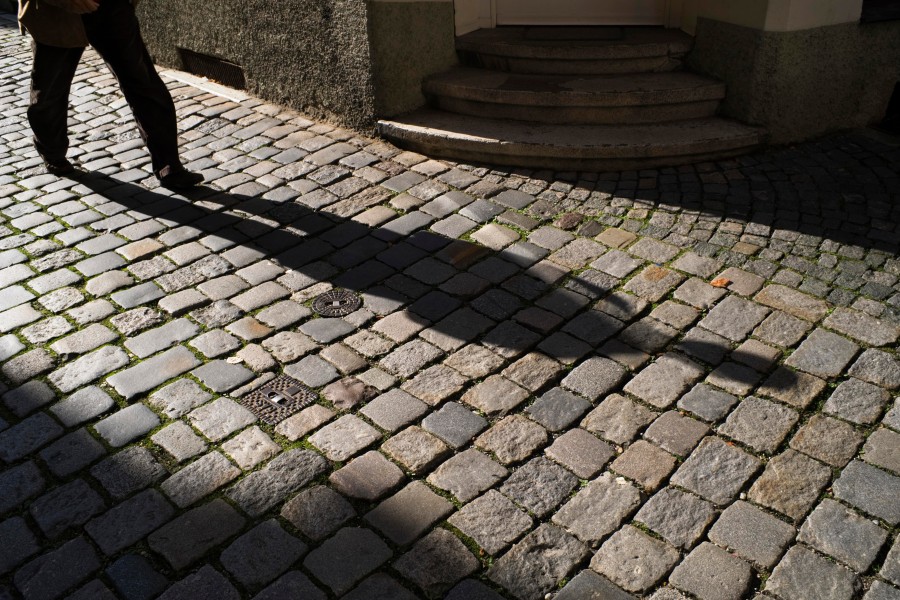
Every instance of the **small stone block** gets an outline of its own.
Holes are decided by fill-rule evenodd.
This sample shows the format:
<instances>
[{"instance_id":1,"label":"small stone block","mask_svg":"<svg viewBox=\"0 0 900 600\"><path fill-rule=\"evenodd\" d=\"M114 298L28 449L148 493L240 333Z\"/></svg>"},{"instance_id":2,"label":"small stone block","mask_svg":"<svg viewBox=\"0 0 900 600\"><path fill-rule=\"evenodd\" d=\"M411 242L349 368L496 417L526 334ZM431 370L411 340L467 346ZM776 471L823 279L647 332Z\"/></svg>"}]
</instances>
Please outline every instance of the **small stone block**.
<instances>
[{"instance_id":1,"label":"small stone block","mask_svg":"<svg viewBox=\"0 0 900 600\"><path fill-rule=\"evenodd\" d=\"M385 543L370 530L361 528L344 528L307 556L302 564L318 579L339 595L346 593L359 581L386 562L391 557L392 553Z\"/></svg>"},{"instance_id":2,"label":"small stone block","mask_svg":"<svg viewBox=\"0 0 900 600\"><path fill-rule=\"evenodd\" d=\"M643 533L635 527L625 526L609 538L597 552L591 562L591 568L604 575L625 590L638 593L646 591L658 584L679 559L679 554L676 549Z\"/></svg>"},{"instance_id":3,"label":"small stone block","mask_svg":"<svg viewBox=\"0 0 900 600\"><path fill-rule=\"evenodd\" d=\"M398 486L405 478L403 473L399 468L376 451L371 451L351 461L345 466L331 474L329 480L338 492L346 496L373 502Z\"/></svg>"},{"instance_id":4,"label":"small stone block","mask_svg":"<svg viewBox=\"0 0 900 600\"><path fill-rule=\"evenodd\" d=\"M635 519L646 524L650 529L657 533L674 546L689 549L694 545L716 516L714 505L693 495L671 487L667 487L657 493L642 506Z\"/></svg>"},{"instance_id":5,"label":"small stone block","mask_svg":"<svg viewBox=\"0 0 900 600\"><path fill-rule=\"evenodd\" d=\"M506 469L475 449L470 449L452 457L439 466L427 479L428 483L451 493L463 503L471 500L506 477L509 473Z\"/></svg>"},{"instance_id":6,"label":"small stone block","mask_svg":"<svg viewBox=\"0 0 900 600\"><path fill-rule=\"evenodd\" d=\"M339 494L325 486L315 486L301 492L285 504L281 511L281 516L291 523L304 535L315 541L323 539L332 533L346 521L356 516L356 512L347 500Z\"/></svg>"},{"instance_id":7,"label":"small stone block","mask_svg":"<svg viewBox=\"0 0 900 600\"><path fill-rule=\"evenodd\" d=\"M746 502L738 501L727 508L721 515L708 534L710 540L717 544L731 549L739 555L768 569L773 567L795 535L794 527L763 511Z\"/></svg>"},{"instance_id":8,"label":"small stone block","mask_svg":"<svg viewBox=\"0 0 900 600\"><path fill-rule=\"evenodd\" d=\"M670 583L678 588L695 595L702 600L740 600L748 590L753 573L749 564L708 542L704 542L686 557L670 576Z\"/></svg>"},{"instance_id":9,"label":"small stone block","mask_svg":"<svg viewBox=\"0 0 900 600\"><path fill-rule=\"evenodd\" d=\"M354 415L345 415L333 423L324 427L310 437L309 441L323 452L330 459L336 461L344 461L375 442L381 435L378 431Z\"/></svg>"},{"instance_id":10,"label":"small stone block","mask_svg":"<svg viewBox=\"0 0 900 600\"><path fill-rule=\"evenodd\" d=\"M116 412L97 423L94 428L112 447L120 447L152 430L160 423L159 417L152 411L142 404L138 403L127 407Z\"/></svg>"},{"instance_id":11,"label":"small stone block","mask_svg":"<svg viewBox=\"0 0 900 600\"><path fill-rule=\"evenodd\" d=\"M830 561L801 546L797 545L792 547L774 570L765 588L780 597L789 599L818 598L833 600L852 600L861 590L861 585L855 574L847 568Z\"/></svg>"},{"instance_id":12,"label":"small stone block","mask_svg":"<svg viewBox=\"0 0 900 600\"><path fill-rule=\"evenodd\" d=\"M433 524L453 511L453 505L433 492L423 483L418 481L410 484L366 514L365 519L389 538L396 544L405 545L416 539Z\"/></svg>"},{"instance_id":13,"label":"small stone block","mask_svg":"<svg viewBox=\"0 0 900 600\"><path fill-rule=\"evenodd\" d=\"M810 510L822 491L831 479L831 469L818 462L792 450L788 450L769 461L763 474L758 478L749 491L748 497L753 501L778 511L795 520L799 520Z\"/></svg>"}]
</instances>

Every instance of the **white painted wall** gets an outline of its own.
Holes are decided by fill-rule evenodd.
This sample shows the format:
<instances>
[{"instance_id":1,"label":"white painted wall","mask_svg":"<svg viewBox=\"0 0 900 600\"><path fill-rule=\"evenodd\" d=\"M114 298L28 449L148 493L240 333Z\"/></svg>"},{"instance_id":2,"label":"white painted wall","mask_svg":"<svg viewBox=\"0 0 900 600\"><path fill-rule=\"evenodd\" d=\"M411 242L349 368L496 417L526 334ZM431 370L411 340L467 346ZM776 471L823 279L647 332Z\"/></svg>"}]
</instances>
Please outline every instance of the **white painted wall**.
<instances>
[{"instance_id":1,"label":"white painted wall","mask_svg":"<svg viewBox=\"0 0 900 600\"><path fill-rule=\"evenodd\" d=\"M493 13L493 4L492 0L455 0L455 14L456 34L461 35L482 28L491 28L495 26L495 21Z\"/></svg>"},{"instance_id":2,"label":"white painted wall","mask_svg":"<svg viewBox=\"0 0 900 600\"><path fill-rule=\"evenodd\" d=\"M495 0L496 24L501 25L530 25L534 24L555 25L662 25L666 23L667 0L554 0L550 3L546 0Z\"/></svg>"},{"instance_id":3,"label":"white painted wall","mask_svg":"<svg viewBox=\"0 0 900 600\"><path fill-rule=\"evenodd\" d=\"M861 15L863 0L769 0L765 26L766 31L793 31L858 21Z\"/></svg>"},{"instance_id":4,"label":"white painted wall","mask_svg":"<svg viewBox=\"0 0 900 600\"><path fill-rule=\"evenodd\" d=\"M793 31L858 21L861 14L863 0L668 0L668 13L667 26L679 27L690 33L694 32L698 16L767 31ZM495 0L454 0L456 15L456 33L460 35L481 28L488 28L496 26Z\"/></svg>"}]
</instances>

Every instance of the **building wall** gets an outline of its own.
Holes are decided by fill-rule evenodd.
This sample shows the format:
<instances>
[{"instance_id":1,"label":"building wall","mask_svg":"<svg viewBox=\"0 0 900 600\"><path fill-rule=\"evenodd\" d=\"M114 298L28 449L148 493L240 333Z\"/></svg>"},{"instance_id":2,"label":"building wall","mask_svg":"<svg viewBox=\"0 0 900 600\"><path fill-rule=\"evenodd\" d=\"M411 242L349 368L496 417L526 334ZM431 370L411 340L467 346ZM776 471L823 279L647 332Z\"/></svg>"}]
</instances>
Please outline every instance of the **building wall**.
<instances>
[{"instance_id":1,"label":"building wall","mask_svg":"<svg viewBox=\"0 0 900 600\"><path fill-rule=\"evenodd\" d=\"M396 115L420 106L426 102L420 90L423 77L446 69L455 64L453 0L285 0L277 3L260 0L156 0L139 5L143 34L156 63L183 70L177 47L224 59L243 66L249 90L259 97L298 109L309 115L363 130L372 128L377 118Z\"/></svg>"},{"instance_id":2,"label":"building wall","mask_svg":"<svg viewBox=\"0 0 900 600\"><path fill-rule=\"evenodd\" d=\"M286 0L279 2L259 0L155 0L139 4L139 15L145 40L155 61L160 64L174 68L183 68L177 51L179 47L214 56L239 64L244 68L249 90L262 98L296 108L314 117L327 119L356 128L370 128L376 117L376 103L372 59L369 46L368 3L357 0Z\"/></svg>"},{"instance_id":3,"label":"building wall","mask_svg":"<svg viewBox=\"0 0 900 600\"><path fill-rule=\"evenodd\" d=\"M883 118L893 87L900 79L900 21L868 24L850 23L792 31L765 31L701 17L697 23L694 49L688 57L688 64L692 69L722 79L729 87L721 113L746 122L768 128L773 143L797 141L837 130L869 125Z\"/></svg>"}]
</instances>

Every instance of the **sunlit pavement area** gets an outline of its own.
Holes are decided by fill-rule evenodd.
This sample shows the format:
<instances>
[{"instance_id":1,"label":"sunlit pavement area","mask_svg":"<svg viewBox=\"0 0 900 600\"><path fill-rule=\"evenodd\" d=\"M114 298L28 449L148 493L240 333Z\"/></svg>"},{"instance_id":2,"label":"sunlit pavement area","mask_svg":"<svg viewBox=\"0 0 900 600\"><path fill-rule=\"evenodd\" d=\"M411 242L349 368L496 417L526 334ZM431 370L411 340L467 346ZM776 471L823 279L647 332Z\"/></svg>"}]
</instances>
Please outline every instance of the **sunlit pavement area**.
<instances>
[{"instance_id":1,"label":"sunlit pavement area","mask_svg":"<svg viewBox=\"0 0 900 600\"><path fill-rule=\"evenodd\" d=\"M0 599L184 598L517 599L894 600L900 597L900 364L896 352L900 329L900 144L860 131L717 163L625 173L504 171L434 160L251 98L236 102L166 77L179 110L183 159L209 182L186 197L159 188L118 87L93 52L86 56L73 88L72 150L86 174L76 180L47 175L33 149L25 117L30 59L28 44L9 18L0 22L0 569ZM272 425L242 403L282 374L313 390L313 403ZM316 297L344 289L362 305L342 317L312 310Z\"/></svg>"}]
</instances>

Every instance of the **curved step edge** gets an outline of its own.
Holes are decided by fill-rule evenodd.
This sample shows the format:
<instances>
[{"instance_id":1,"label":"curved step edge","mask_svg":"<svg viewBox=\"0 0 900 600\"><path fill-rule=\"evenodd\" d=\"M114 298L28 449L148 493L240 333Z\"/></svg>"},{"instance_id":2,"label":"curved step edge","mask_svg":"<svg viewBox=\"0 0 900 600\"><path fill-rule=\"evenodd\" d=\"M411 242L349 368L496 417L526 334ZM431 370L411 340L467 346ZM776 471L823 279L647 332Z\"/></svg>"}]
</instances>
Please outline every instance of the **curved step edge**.
<instances>
[{"instance_id":1,"label":"curved step edge","mask_svg":"<svg viewBox=\"0 0 900 600\"><path fill-rule=\"evenodd\" d=\"M544 132L557 130L556 138L569 136L576 132L594 129L594 133L620 131L630 128L550 126L518 122L494 122L495 126L503 127L512 132L520 131L520 138L478 135L479 128L484 133L491 133L475 123L465 128L470 131L455 131L427 125L422 112L402 120L383 120L378 123L379 133L399 146L434 156L470 162L474 161L492 164L537 168L592 170L619 170L646 167L672 166L731 157L749 152L762 143L760 130L722 119L701 119L702 123L675 123L676 131L692 125L710 125L711 120L722 126L729 134L718 137L701 137L668 144L610 142L589 144L538 143L539 139L548 139Z\"/></svg>"}]
</instances>

